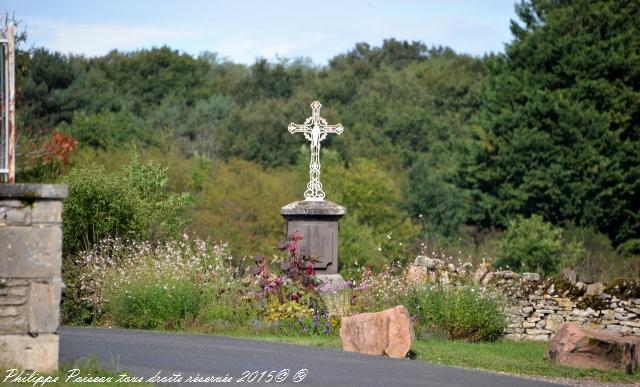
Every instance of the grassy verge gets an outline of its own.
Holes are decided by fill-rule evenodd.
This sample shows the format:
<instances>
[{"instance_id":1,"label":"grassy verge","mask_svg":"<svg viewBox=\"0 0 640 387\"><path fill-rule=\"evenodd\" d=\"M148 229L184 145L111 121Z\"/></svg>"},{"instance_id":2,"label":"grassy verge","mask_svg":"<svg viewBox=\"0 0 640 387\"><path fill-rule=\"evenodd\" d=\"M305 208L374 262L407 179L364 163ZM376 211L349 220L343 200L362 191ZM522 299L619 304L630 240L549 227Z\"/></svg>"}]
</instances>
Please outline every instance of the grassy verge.
<instances>
[{"instance_id":1,"label":"grassy verge","mask_svg":"<svg viewBox=\"0 0 640 387\"><path fill-rule=\"evenodd\" d=\"M615 371L584 370L560 366L553 362L544 360L543 356L547 347L547 343L501 341L490 343L472 343L434 339L425 341L416 341L413 346L419 360L446 365L474 368L525 375L570 378L575 379L588 378L600 381L611 382L640 383L640 373L637 372L633 375Z\"/></svg>"},{"instance_id":2,"label":"grassy verge","mask_svg":"<svg viewBox=\"0 0 640 387\"><path fill-rule=\"evenodd\" d=\"M450 341L442 339L416 340L412 348L416 355L416 360L445 365L470 368L532 376L555 377L577 379L591 379L604 382L635 383L640 383L640 371L632 375L616 371L584 370L560 366L553 362L544 360L544 353L547 347L547 343L502 341L487 343L470 343L462 341ZM340 338L336 336L281 336L266 334L257 334L244 331L226 333L229 336L327 348L341 348Z\"/></svg>"},{"instance_id":3,"label":"grassy verge","mask_svg":"<svg viewBox=\"0 0 640 387\"><path fill-rule=\"evenodd\" d=\"M126 377L133 378L127 371L123 370L114 371L105 369L99 366L96 358L90 358L71 364L65 364L61 365L58 372L50 375L42 374L35 375L29 380L27 380L32 372L25 372L21 375L10 376L11 370L0 370L0 386L23 387L52 387L73 385L75 387L103 386L116 387L138 387L151 386L154 384L143 382L130 380L124 381ZM93 381L77 379L77 378L92 378ZM74 369L77 369L77 376L69 378L75 374ZM14 379L18 376L24 379ZM38 377L42 378L37 381Z\"/></svg>"}]
</instances>

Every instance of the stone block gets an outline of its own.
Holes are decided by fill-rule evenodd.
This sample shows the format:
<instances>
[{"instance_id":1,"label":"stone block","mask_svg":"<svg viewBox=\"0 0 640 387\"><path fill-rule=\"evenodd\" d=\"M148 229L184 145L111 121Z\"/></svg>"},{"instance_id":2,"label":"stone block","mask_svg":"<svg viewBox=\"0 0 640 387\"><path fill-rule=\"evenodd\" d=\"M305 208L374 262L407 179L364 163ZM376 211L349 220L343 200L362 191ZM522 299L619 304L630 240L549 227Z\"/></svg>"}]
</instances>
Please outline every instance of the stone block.
<instances>
[{"instance_id":1,"label":"stone block","mask_svg":"<svg viewBox=\"0 0 640 387\"><path fill-rule=\"evenodd\" d=\"M0 207L0 226L30 226L32 221L31 207L14 208Z\"/></svg>"},{"instance_id":2,"label":"stone block","mask_svg":"<svg viewBox=\"0 0 640 387\"><path fill-rule=\"evenodd\" d=\"M540 335L527 335L527 340L533 341L544 342L549 341L550 337L551 336L546 334L542 334Z\"/></svg>"},{"instance_id":3,"label":"stone block","mask_svg":"<svg viewBox=\"0 0 640 387\"><path fill-rule=\"evenodd\" d=\"M54 334L46 334L33 337L26 335L0 335L0 369L18 368L45 373L52 373L58 370L58 363L59 341L58 335Z\"/></svg>"},{"instance_id":4,"label":"stone block","mask_svg":"<svg viewBox=\"0 0 640 387\"><path fill-rule=\"evenodd\" d=\"M18 307L14 306L0 306L0 317L14 317L18 316L19 312Z\"/></svg>"},{"instance_id":5,"label":"stone block","mask_svg":"<svg viewBox=\"0 0 640 387\"><path fill-rule=\"evenodd\" d=\"M513 279L520 278L520 275L510 270L504 270L500 271L494 272L494 276L497 278L508 279Z\"/></svg>"},{"instance_id":6,"label":"stone block","mask_svg":"<svg viewBox=\"0 0 640 387\"><path fill-rule=\"evenodd\" d=\"M607 325L605 329L609 331L613 331L618 332L628 333L632 332L632 328L616 324L609 324L611 325Z\"/></svg>"},{"instance_id":7,"label":"stone block","mask_svg":"<svg viewBox=\"0 0 640 387\"><path fill-rule=\"evenodd\" d=\"M509 334L505 335L505 339L515 341L522 341L526 339L526 335L522 334L514 333L513 334Z\"/></svg>"},{"instance_id":8,"label":"stone block","mask_svg":"<svg viewBox=\"0 0 640 387\"><path fill-rule=\"evenodd\" d=\"M488 272L481 281L482 285L486 285L489 284L494 277L494 273L492 272Z\"/></svg>"},{"instance_id":9,"label":"stone block","mask_svg":"<svg viewBox=\"0 0 640 387\"><path fill-rule=\"evenodd\" d=\"M34 334L53 333L57 331L59 324L59 308L61 292L59 280L51 283L32 283L30 287L30 292L28 304L29 332Z\"/></svg>"},{"instance_id":10,"label":"stone block","mask_svg":"<svg viewBox=\"0 0 640 387\"><path fill-rule=\"evenodd\" d=\"M527 329L526 331L527 335L547 335L552 333L554 333L549 330L541 329Z\"/></svg>"},{"instance_id":11,"label":"stone block","mask_svg":"<svg viewBox=\"0 0 640 387\"><path fill-rule=\"evenodd\" d=\"M20 200L12 199L0 199L0 208L21 208L26 206L27 204L24 202Z\"/></svg>"},{"instance_id":12,"label":"stone block","mask_svg":"<svg viewBox=\"0 0 640 387\"><path fill-rule=\"evenodd\" d=\"M0 184L0 197L4 200L9 200L13 199L20 200L51 199L65 199L68 195L68 186L61 184L47 184L25 183L17 183L13 184Z\"/></svg>"},{"instance_id":13,"label":"stone block","mask_svg":"<svg viewBox=\"0 0 640 387\"><path fill-rule=\"evenodd\" d=\"M23 307L17 307L18 313L16 316L0 316L0 335L5 334L26 334L28 329L27 321L25 317L26 313L26 309Z\"/></svg>"},{"instance_id":14,"label":"stone block","mask_svg":"<svg viewBox=\"0 0 640 387\"><path fill-rule=\"evenodd\" d=\"M474 283L480 283L488 272L490 266L488 263L482 262L477 268L473 276L473 279Z\"/></svg>"},{"instance_id":15,"label":"stone block","mask_svg":"<svg viewBox=\"0 0 640 387\"><path fill-rule=\"evenodd\" d=\"M28 291L29 287L27 286L12 286L9 293L13 296L23 296L21 297L27 296Z\"/></svg>"},{"instance_id":16,"label":"stone block","mask_svg":"<svg viewBox=\"0 0 640 387\"><path fill-rule=\"evenodd\" d=\"M61 201L57 200L38 200L33 203L31 217L31 221L34 223L62 223L62 210L63 206Z\"/></svg>"},{"instance_id":17,"label":"stone block","mask_svg":"<svg viewBox=\"0 0 640 387\"><path fill-rule=\"evenodd\" d=\"M598 282L593 284L587 285L586 289L585 296L598 296L604 293L604 286L602 283Z\"/></svg>"},{"instance_id":18,"label":"stone block","mask_svg":"<svg viewBox=\"0 0 640 387\"><path fill-rule=\"evenodd\" d=\"M60 225L53 226L29 227L21 227L9 226L0 228L0 240L3 246L2 257L0 261L0 277L37 278L51 278L60 276L61 268L62 234Z\"/></svg>"},{"instance_id":19,"label":"stone block","mask_svg":"<svg viewBox=\"0 0 640 387\"><path fill-rule=\"evenodd\" d=\"M8 296L4 296L0 297L0 306L14 306L21 305L25 304L27 299L26 295L24 296L10 295L6 295Z\"/></svg>"},{"instance_id":20,"label":"stone block","mask_svg":"<svg viewBox=\"0 0 640 387\"><path fill-rule=\"evenodd\" d=\"M404 306L400 305L377 313L362 313L347 317L343 317L341 321L340 334L344 351L363 353L373 355L385 355L392 358L404 358L409 351L414 338L412 321L408 311Z\"/></svg>"},{"instance_id":21,"label":"stone block","mask_svg":"<svg viewBox=\"0 0 640 387\"><path fill-rule=\"evenodd\" d=\"M547 317L545 325L545 329L555 332L560 326L564 321L564 317L554 314L552 314Z\"/></svg>"},{"instance_id":22,"label":"stone block","mask_svg":"<svg viewBox=\"0 0 640 387\"><path fill-rule=\"evenodd\" d=\"M435 270L439 268L444 266L444 261L439 259L431 258L425 256L419 255L421 256L417 256L414 262L414 265L423 267L429 270Z\"/></svg>"},{"instance_id":23,"label":"stone block","mask_svg":"<svg viewBox=\"0 0 640 387\"><path fill-rule=\"evenodd\" d=\"M573 309L571 313L572 315L580 317L587 317L592 316L596 317L600 314L591 308L589 306L586 310L578 309Z\"/></svg>"},{"instance_id":24,"label":"stone block","mask_svg":"<svg viewBox=\"0 0 640 387\"><path fill-rule=\"evenodd\" d=\"M581 368L595 368L607 370L611 369L625 371L630 374L634 373L638 365L638 355L640 351L640 337L630 336L625 336L615 333L583 328L571 323L565 323L558 330L545 355L547 359L553 360L562 365Z\"/></svg>"}]
</instances>

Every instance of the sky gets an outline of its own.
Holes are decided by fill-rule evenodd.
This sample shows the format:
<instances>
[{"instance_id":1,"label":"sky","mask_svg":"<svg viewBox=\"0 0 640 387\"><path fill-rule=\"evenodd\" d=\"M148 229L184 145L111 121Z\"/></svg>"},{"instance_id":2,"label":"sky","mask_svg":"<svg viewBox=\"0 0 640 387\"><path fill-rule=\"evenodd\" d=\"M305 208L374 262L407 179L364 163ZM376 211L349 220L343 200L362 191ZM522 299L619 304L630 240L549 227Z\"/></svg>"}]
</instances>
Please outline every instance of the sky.
<instances>
[{"instance_id":1,"label":"sky","mask_svg":"<svg viewBox=\"0 0 640 387\"><path fill-rule=\"evenodd\" d=\"M514 0L425 0L421 1L345 0L302 1L284 0L175 1L155 0L59 0L55 1L35 0L0 0L0 12L15 16L21 23L19 27L26 28L28 36L27 47L42 47L68 54L80 54L91 57L103 55L114 49L129 51L166 45L174 49L194 55L209 51L235 62L250 64L260 57L273 61L279 57L292 58L310 58L314 64L325 65L332 56L350 51L357 42L366 42L373 46L380 46L385 38L423 42L429 46L436 45L449 46L457 52L480 56L490 52L503 52L505 44L511 40L509 29L510 19L515 19Z\"/></svg>"}]
</instances>

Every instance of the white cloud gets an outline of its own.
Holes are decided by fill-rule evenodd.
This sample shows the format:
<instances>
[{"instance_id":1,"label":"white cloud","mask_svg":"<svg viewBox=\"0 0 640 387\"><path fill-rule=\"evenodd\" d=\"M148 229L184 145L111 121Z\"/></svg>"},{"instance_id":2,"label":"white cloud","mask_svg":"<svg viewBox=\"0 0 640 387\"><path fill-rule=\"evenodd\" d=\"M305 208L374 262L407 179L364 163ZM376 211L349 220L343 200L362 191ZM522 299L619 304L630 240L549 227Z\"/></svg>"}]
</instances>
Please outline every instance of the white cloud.
<instances>
[{"instance_id":1,"label":"white cloud","mask_svg":"<svg viewBox=\"0 0 640 387\"><path fill-rule=\"evenodd\" d=\"M265 58L269 60L275 59L276 55L283 57L290 57L295 55L296 51L304 48L305 44L292 42L284 42L262 41L246 38L236 38L225 40L215 46L215 51L225 57L231 58L235 61L246 63L252 63L258 58Z\"/></svg>"},{"instance_id":2,"label":"white cloud","mask_svg":"<svg viewBox=\"0 0 640 387\"><path fill-rule=\"evenodd\" d=\"M28 20L30 41L38 46L43 46L64 53L83 54L89 56L96 56L103 55L114 49L126 51L155 46L168 45L176 48L181 41L202 36L202 31L192 29L151 26L137 26L113 23L95 24L62 22L44 19Z\"/></svg>"}]
</instances>

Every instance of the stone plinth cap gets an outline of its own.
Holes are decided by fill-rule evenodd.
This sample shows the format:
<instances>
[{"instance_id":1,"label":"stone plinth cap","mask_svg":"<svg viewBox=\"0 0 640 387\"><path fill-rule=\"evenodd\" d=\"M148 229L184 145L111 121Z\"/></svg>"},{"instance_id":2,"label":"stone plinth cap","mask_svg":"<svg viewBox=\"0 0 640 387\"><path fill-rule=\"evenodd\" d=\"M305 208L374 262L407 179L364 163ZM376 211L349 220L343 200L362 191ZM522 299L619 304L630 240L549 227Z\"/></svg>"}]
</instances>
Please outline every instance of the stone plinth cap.
<instances>
[{"instance_id":1,"label":"stone plinth cap","mask_svg":"<svg viewBox=\"0 0 640 387\"><path fill-rule=\"evenodd\" d=\"M285 217L294 217L317 216L328 216L341 217L345 215L346 209L338 204L328 201L318 201L304 200L290 203L284 206L280 210L280 214Z\"/></svg>"},{"instance_id":2,"label":"stone plinth cap","mask_svg":"<svg viewBox=\"0 0 640 387\"><path fill-rule=\"evenodd\" d=\"M65 199L68 195L68 186L64 184L46 184L26 183L10 184L0 183L0 199Z\"/></svg>"}]
</instances>

